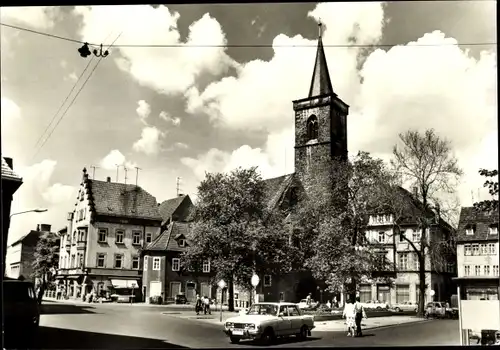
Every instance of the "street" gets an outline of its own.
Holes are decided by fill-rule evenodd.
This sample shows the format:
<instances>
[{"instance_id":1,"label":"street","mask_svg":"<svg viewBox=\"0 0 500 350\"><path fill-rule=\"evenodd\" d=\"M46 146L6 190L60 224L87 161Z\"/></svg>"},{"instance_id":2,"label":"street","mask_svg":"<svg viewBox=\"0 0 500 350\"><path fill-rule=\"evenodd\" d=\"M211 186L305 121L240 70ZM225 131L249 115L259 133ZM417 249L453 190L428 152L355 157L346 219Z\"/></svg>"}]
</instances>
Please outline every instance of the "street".
<instances>
[{"instance_id":1,"label":"street","mask_svg":"<svg viewBox=\"0 0 500 350\"><path fill-rule=\"evenodd\" d=\"M166 313L158 307L140 307L128 305L101 304L77 305L49 302L44 302L39 335L35 345L36 348L156 348L243 347L256 346L257 344L246 342L236 345L231 343L222 332L222 326L198 320L177 317L181 313L171 312ZM393 326L365 331L363 338L349 338L342 332L325 332L313 331L312 336L306 341L299 341L294 337L278 341L273 347L348 346L416 345L420 346L437 345L458 345L458 320L431 320L422 323Z\"/></svg>"}]
</instances>

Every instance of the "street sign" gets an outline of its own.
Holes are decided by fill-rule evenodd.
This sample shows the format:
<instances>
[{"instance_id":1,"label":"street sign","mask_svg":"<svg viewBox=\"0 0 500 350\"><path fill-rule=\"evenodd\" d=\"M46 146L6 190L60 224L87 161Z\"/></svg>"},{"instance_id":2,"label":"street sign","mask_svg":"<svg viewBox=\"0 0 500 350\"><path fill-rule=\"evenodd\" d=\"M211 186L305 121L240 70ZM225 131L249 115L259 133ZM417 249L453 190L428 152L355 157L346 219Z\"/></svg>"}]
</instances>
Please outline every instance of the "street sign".
<instances>
[{"instance_id":1,"label":"street sign","mask_svg":"<svg viewBox=\"0 0 500 350\"><path fill-rule=\"evenodd\" d=\"M224 280L220 280L218 283L218 285L220 289L224 289L226 286L226 284Z\"/></svg>"},{"instance_id":2,"label":"street sign","mask_svg":"<svg viewBox=\"0 0 500 350\"><path fill-rule=\"evenodd\" d=\"M253 287L255 287L259 284L260 280L258 276L259 275L254 274L251 279L251 283Z\"/></svg>"}]
</instances>

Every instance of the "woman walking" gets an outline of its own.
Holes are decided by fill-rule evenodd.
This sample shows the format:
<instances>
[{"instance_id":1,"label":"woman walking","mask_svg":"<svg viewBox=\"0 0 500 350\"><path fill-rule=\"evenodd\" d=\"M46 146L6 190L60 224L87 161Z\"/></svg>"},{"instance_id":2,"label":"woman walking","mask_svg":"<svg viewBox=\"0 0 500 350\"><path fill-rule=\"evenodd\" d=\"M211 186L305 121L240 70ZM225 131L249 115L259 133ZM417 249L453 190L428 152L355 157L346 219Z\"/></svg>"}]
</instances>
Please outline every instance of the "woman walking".
<instances>
[{"instance_id":1,"label":"woman walking","mask_svg":"<svg viewBox=\"0 0 500 350\"><path fill-rule=\"evenodd\" d=\"M343 313L343 317L347 318L346 319L347 332L347 336L354 336L355 326L355 314L354 305L350 299L347 299L347 301L344 307Z\"/></svg>"},{"instance_id":2,"label":"woman walking","mask_svg":"<svg viewBox=\"0 0 500 350\"><path fill-rule=\"evenodd\" d=\"M202 311L203 307L203 303L202 300L198 294L197 297L195 307L196 314L199 315L200 311Z\"/></svg>"}]
</instances>

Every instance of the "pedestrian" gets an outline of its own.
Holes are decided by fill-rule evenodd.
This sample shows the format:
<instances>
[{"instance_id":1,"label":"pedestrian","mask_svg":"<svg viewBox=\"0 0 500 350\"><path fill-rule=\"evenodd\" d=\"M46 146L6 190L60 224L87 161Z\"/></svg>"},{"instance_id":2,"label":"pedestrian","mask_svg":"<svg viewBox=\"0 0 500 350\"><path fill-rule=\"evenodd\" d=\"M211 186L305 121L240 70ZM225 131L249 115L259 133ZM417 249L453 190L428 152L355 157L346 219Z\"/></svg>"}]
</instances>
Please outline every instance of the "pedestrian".
<instances>
[{"instance_id":1,"label":"pedestrian","mask_svg":"<svg viewBox=\"0 0 500 350\"><path fill-rule=\"evenodd\" d=\"M306 298L306 303L308 307L310 307L312 302L312 296L310 292Z\"/></svg>"},{"instance_id":2,"label":"pedestrian","mask_svg":"<svg viewBox=\"0 0 500 350\"><path fill-rule=\"evenodd\" d=\"M211 315L210 305L210 301L208 297L206 296L205 295L203 300L204 304L204 314L206 315L207 313Z\"/></svg>"},{"instance_id":3,"label":"pedestrian","mask_svg":"<svg viewBox=\"0 0 500 350\"><path fill-rule=\"evenodd\" d=\"M360 301L360 297L358 296L354 305L355 318L356 330L356 337L361 337L362 335L361 324L362 318L366 319L367 317L363 306Z\"/></svg>"},{"instance_id":4,"label":"pedestrian","mask_svg":"<svg viewBox=\"0 0 500 350\"><path fill-rule=\"evenodd\" d=\"M347 336L354 336L355 318L354 309L354 305L351 301L350 298L348 298L343 311L343 315L346 319L347 332Z\"/></svg>"},{"instance_id":5,"label":"pedestrian","mask_svg":"<svg viewBox=\"0 0 500 350\"><path fill-rule=\"evenodd\" d=\"M200 312L203 308L203 303L200 297L200 295L198 295L196 296L197 300L196 298L195 310L197 315L199 315Z\"/></svg>"},{"instance_id":6,"label":"pedestrian","mask_svg":"<svg viewBox=\"0 0 500 350\"><path fill-rule=\"evenodd\" d=\"M338 305L336 295L333 300L333 303L332 303L335 308L338 308Z\"/></svg>"},{"instance_id":7,"label":"pedestrian","mask_svg":"<svg viewBox=\"0 0 500 350\"><path fill-rule=\"evenodd\" d=\"M331 309L332 308L332 304L329 299L328 301L327 299L327 301L326 305L328 309Z\"/></svg>"}]
</instances>

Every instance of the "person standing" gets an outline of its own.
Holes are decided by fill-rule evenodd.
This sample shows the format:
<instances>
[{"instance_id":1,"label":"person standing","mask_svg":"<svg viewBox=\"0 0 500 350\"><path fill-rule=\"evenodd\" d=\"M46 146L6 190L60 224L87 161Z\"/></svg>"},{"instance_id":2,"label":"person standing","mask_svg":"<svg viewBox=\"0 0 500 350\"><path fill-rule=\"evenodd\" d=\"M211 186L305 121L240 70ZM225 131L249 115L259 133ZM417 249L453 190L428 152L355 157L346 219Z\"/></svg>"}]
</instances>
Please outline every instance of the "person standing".
<instances>
[{"instance_id":1,"label":"person standing","mask_svg":"<svg viewBox=\"0 0 500 350\"><path fill-rule=\"evenodd\" d=\"M306 299L306 304L309 308L311 305L312 301L312 297L311 293L309 293Z\"/></svg>"},{"instance_id":2,"label":"person standing","mask_svg":"<svg viewBox=\"0 0 500 350\"><path fill-rule=\"evenodd\" d=\"M199 315L200 311L202 311L203 307L203 303L202 300L198 294L197 297L195 307L196 314Z\"/></svg>"},{"instance_id":3,"label":"person standing","mask_svg":"<svg viewBox=\"0 0 500 350\"><path fill-rule=\"evenodd\" d=\"M343 318L346 318L347 334L347 336L354 336L355 319L354 306L350 299L347 299L343 312Z\"/></svg>"},{"instance_id":4,"label":"person standing","mask_svg":"<svg viewBox=\"0 0 500 350\"><path fill-rule=\"evenodd\" d=\"M206 316L207 312L211 315L210 304L210 299L206 296L204 296L204 313Z\"/></svg>"},{"instance_id":5,"label":"person standing","mask_svg":"<svg viewBox=\"0 0 500 350\"><path fill-rule=\"evenodd\" d=\"M360 297L356 297L356 301L354 305L355 318L356 332L356 337L361 337L362 335L361 322L363 318L367 319L366 314L364 308L360 301Z\"/></svg>"}]
</instances>

